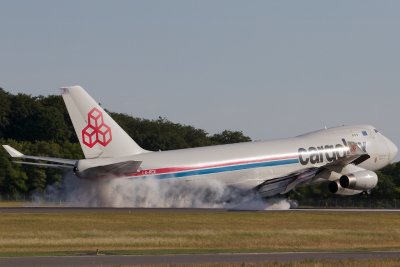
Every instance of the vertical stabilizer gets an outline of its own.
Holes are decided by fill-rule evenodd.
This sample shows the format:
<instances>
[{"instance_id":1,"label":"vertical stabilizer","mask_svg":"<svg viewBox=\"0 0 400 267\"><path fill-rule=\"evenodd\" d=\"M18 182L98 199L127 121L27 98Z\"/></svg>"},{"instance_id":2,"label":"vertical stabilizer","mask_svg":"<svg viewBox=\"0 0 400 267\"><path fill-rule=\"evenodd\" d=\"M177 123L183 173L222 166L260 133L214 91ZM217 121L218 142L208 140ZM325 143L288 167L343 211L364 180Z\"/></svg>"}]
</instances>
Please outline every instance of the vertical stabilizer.
<instances>
[{"instance_id":1,"label":"vertical stabilizer","mask_svg":"<svg viewBox=\"0 0 400 267\"><path fill-rule=\"evenodd\" d=\"M86 159L87 158L119 157L143 153L146 151L139 147L135 141L110 117L88 93L81 86L74 86L61 88L63 98Z\"/></svg>"}]
</instances>

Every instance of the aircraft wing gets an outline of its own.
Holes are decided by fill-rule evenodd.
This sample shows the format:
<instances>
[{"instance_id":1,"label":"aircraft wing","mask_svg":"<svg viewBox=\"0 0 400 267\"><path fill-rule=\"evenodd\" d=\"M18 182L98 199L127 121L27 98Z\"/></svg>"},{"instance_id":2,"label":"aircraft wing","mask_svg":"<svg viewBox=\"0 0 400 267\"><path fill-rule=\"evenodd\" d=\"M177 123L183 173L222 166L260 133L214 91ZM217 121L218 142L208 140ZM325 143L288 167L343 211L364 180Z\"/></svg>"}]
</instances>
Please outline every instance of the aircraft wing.
<instances>
[{"instance_id":1,"label":"aircraft wing","mask_svg":"<svg viewBox=\"0 0 400 267\"><path fill-rule=\"evenodd\" d=\"M42 163L29 162L19 161L14 161L15 163L41 166L55 168L73 168L78 160L76 160L59 158L35 156L25 155L12 147L8 145L3 145L3 148L8 152L11 157L16 158L25 159L29 159L43 161L51 162L54 164Z\"/></svg>"},{"instance_id":2,"label":"aircraft wing","mask_svg":"<svg viewBox=\"0 0 400 267\"><path fill-rule=\"evenodd\" d=\"M323 178L325 173L335 172L339 173L343 171L347 166L352 165L357 165L361 163L370 158L370 156L359 147L359 145L353 142L348 142L349 147L349 151L347 155L333 162L331 162L322 166L305 168L301 170L289 174L285 176L270 179L257 186L255 190L259 192L262 196L267 197L273 196L277 194L283 194L287 193L296 187L300 185L307 184L314 181L318 178Z\"/></svg>"},{"instance_id":3,"label":"aircraft wing","mask_svg":"<svg viewBox=\"0 0 400 267\"><path fill-rule=\"evenodd\" d=\"M302 170L289 174L285 176L275 178L267 180L261 184L256 187L255 190L264 197L270 197L279 194L283 194L289 191L298 185L311 181L316 175L320 170L320 168L310 167L312 168L306 168Z\"/></svg>"}]
</instances>

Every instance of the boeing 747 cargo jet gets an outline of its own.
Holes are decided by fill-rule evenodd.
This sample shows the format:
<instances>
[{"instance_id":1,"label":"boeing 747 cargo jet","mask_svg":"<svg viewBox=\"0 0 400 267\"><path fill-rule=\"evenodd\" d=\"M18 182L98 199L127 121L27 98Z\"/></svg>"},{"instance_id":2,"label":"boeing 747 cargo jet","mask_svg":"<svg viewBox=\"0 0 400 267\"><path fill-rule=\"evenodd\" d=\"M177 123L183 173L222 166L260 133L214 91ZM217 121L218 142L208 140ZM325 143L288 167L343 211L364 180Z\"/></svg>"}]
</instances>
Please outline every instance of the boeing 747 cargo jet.
<instances>
[{"instance_id":1,"label":"boeing 747 cargo jet","mask_svg":"<svg viewBox=\"0 0 400 267\"><path fill-rule=\"evenodd\" d=\"M112 119L84 89L79 86L62 88L62 95L86 159L65 159L25 155L7 145L3 146L12 157L28 160L20 163L49 167L72 169L77 177L84 179L133 179L151 177L162 180L194 182L206 179L218 180L230 186L246 190L253 189L264 197L284 194L297 187L322 182L328 182L331 193L343 195L352 195L373 189L379 180L375 171L391 163L398 151L397 146L371 125L344 126L320 130L292 138L261 142L254 142L154 152L143 149Z\"/></svg>"}]
</instances>

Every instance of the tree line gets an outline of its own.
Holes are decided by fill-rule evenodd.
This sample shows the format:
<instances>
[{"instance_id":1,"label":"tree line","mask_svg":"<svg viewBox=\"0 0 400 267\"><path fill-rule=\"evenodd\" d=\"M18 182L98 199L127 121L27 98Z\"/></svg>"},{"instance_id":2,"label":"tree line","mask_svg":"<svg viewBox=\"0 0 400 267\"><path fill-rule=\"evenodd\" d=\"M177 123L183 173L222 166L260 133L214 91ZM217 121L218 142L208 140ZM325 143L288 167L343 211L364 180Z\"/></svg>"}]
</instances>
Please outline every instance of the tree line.
<instances>
[{"instance_id":1,"label":"tree line","mask_svg":"<svg viewBox=\"0 0 400 267\"><path fill-rule=\"evenodd\" d=\"M43 96L34 96L23 94L11 94L0 87L0 144L8 144L12 146L26 154L78 159L83 158L83 154L67 111L61 96L57 95ZM124 114L107 111L116 122L144 149L155 151L234 143L251 141L251 138L245 135L240 131L233 131L227 130L211 135L205 131L191 126L172 122L162 117L152 120L137 118ZM49 185L59 183L62 178L62 172L57 169L43 168L13 163L6 151L0 148L0 196L10 196L14 198L34 192L41 192ZM359 199L367 198L382 199L400 199L400 162L390 165L378 172L379 180L377 187L372 190L370 196L356 195L350 198ZM315 198L330 198L341 197L330 194L326 184L299 188L289 193L290 198L300 200Z\"/></svg>"},{"instance_id":2,"label":"tree line","mask_svg":"<svg viewBox=\"0 0 400 267\"><path fill-rule=\"evenodd\" d=\"M25 154L78 159L83 158L83 154L62 97L58 95L42 96L32 96L25 94L11 94L0 87L0 144L9 144ZM225 130L220 133L209 135L206 131L187 125L172 122L162 117L152 120L137 118L124 114L107 111L116 122L143 148L152 151L167 150L252 141L249 137L238 131ZM34 192L41 192L49 185L60 182L63 176L60 170L55 169L35 167L27 165L15 164L5 150L0 148L0 195L6 195L14 198Z\"/></svg>"}]
</instances>

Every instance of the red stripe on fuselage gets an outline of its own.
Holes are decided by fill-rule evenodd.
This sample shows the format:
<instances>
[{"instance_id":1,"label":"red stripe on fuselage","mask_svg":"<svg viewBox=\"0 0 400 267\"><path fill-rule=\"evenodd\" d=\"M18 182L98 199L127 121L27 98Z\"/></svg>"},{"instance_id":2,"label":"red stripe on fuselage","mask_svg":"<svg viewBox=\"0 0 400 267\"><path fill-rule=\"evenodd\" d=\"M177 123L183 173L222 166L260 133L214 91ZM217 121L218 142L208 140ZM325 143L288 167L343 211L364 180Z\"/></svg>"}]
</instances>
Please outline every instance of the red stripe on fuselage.
<instances>
[{"instance_id":1,"label":"red stripe on fuselage","mask_svg":"<svg viewBox=\"0 0 400 267\"><path fill-rule=\"evenodd\" d=\"M202 165L187 167L170 167L154 169L149 169L141 170L135 173L127 175L128 176L144 176L161 174L174 173L183 171L196 170L204 169L221 167L233 165L238 165L254 163L267 161L271 161L289 159L297 157L297 153L296 155L292 155L276 157L265 158L261 159L249 160L236 161L232 162L213 164L206 165Z\"/></svg>"}]
</instances>

